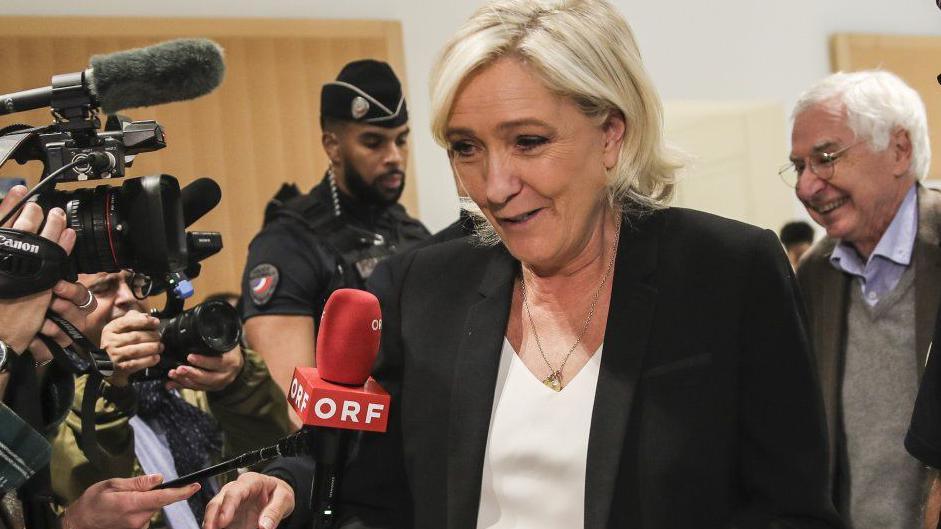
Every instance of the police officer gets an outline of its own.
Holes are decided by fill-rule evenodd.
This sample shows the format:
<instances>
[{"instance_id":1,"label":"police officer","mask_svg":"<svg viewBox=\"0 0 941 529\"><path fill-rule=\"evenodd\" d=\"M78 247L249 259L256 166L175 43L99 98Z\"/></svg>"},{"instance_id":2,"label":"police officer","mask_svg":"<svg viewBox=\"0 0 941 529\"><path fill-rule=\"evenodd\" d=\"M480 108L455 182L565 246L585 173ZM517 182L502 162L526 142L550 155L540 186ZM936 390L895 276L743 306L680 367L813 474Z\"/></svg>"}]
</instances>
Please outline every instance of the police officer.
<instances>
[{"instance_id":1,"label":"police officer","mask_svg":"<svg viewBox=\"0 0 941 529\"><path fill-rule=\"evenodd\" d=\"M388 64L373 60L360 60L345 65L334 82L324 84L321 94L322 144L331 163L323 180L307 194L284 201L275 201L267 207L264 227L251 243L242 284L242 308L248 345L263 356L273 377L287 395L294 367L313 365L316 329L327 297L337 288L365 288L365 282L379 261L428 237L430 232L418 221L410 217L398 202L404 188L408 143L407 108L399 81Z\"/></svg>"}]
</instances>

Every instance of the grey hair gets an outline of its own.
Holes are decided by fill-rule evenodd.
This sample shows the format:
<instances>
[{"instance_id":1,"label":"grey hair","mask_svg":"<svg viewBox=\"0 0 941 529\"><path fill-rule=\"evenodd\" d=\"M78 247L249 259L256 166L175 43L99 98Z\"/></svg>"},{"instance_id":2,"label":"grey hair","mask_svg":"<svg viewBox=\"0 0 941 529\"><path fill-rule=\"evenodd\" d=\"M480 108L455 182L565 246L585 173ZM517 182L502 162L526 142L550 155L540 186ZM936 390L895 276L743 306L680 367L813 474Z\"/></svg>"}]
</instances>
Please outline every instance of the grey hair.
<instances>
[{"instance_id":1,"label":"grey hair","mask_svg":"<svg viewBox=\"0 0 941 529\"><path fill-rule=\"evenodd\" d=\"M842 106L845 112L847 126L852 130L858 140L866 141L871 149L878 152L887 148L893 131L900 128L908 132L912 147L912 161L908 172L917 179L922 180L927 176L931 159L931 151L928 133L925 106L919 94L895 74L882 70L867 70L847 73L840 72L829 75L816 83L800 95L792 114L792 120L811 107L820 104L836 104Z\"/></svg>"}]
</instances>

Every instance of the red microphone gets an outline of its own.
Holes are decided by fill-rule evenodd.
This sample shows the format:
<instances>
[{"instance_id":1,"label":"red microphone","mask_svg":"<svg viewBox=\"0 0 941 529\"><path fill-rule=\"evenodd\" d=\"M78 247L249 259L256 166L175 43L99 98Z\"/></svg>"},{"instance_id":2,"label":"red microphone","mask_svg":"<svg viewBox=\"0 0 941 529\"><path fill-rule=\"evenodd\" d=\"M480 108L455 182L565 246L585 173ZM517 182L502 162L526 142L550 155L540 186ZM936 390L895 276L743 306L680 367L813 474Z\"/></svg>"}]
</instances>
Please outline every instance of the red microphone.
<instances>
[{"instance_id":1,"label":"red microphone","mask_svg":"<svg viewBox=\"0 0 941 529\"><path fill-rule=\"evenodd\" d=\"M372 293L353 289L339 289L332 294L325 305L318 334L316 356L318 368L296 367L289 393L289 402L306 427L302 431L281 440L275 445L263 448L163 484L160 488L189 484L225 472L281 456L312 455L317 463L311 499L313 512L317 513L314 528L329 527L336 514L334 505L351 430L386 432L391 396L369 375L378 352L382 323L379 301Z\"/></svg>"},{"instance_id":2,"label":"red microphone","mask_svg":"<svg viewBox=\"0 0 941 529\"><path fill-rule=\"evenodd\" d=\"M325 306L318 331L316 355L317 368L299 367L295 369L288 396L291 405L305 426L305 430L312 431L312 450L316 464L310 499L314 520L314 529L331 527L337 514L335 504L351 430L385 432L387 428L390 396L370 375L379 347L382 325L381 312L378 299L369 292L352 289L339 289L332 293Z\"/></svg>"},{"instance_id":3,"label":"red microphone","mask_svg":"<svg viewBox=\"0 0 941 529\"><path fill-rule=\"evenodd\" d=\"M379 349L382 321L378 298L369 292L353 289L340 289L333 292L325 305L318 332L316 355L317 368L299 367L295 369L288 396L290 404L305 425L323 427L382 432L386 432L390 395L369 375Z\"/></svg>"}]
</instances>

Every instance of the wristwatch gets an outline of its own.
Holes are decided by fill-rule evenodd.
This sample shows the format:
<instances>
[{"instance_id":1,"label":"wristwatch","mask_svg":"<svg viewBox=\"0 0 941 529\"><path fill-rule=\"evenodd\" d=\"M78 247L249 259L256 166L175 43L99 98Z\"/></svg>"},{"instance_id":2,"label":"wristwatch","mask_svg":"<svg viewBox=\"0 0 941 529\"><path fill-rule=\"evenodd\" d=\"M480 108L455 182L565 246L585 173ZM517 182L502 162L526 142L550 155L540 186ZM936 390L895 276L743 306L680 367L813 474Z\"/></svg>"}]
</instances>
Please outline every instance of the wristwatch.
<instances>
[{"instance_id":1,"label":"wristwatch","mask_svg":"<svg viewBox=\"0 0 941 529\"><path fill-rule=\"evenodd\" d=\"M14 357L16 353L7 343L0 339L0 373L4 373L8 371L10 367L11 361Z\"/></svg>"}]
</instances>

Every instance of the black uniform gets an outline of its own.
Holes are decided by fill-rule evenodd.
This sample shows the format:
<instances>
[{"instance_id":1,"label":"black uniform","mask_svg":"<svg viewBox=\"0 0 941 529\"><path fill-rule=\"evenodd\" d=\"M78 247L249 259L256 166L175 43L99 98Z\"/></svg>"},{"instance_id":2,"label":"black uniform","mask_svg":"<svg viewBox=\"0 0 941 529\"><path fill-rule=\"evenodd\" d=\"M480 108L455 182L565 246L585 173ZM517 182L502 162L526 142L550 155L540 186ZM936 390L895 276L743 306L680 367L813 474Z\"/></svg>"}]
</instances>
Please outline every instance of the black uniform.
<instances>
[{"instance_id":1,"label":"black uniform","mask_svg":"<svg viewBox=\"0 0 941 529\"><path fill-rule=\"evenodd\" d=\"M428 230L417 220L409 216L401 205L377 206L361 204L341 192L331 193L329 178L325 179L308 194L292 199L280 207L273 208L262 230L250 244L248 259L242 282L242 311L244 320L259 315L299 315L312 316L318 324L326 299L337 288L365 288L365 282L379 261L430 237Z\"/></svg>"}]
</instances>

